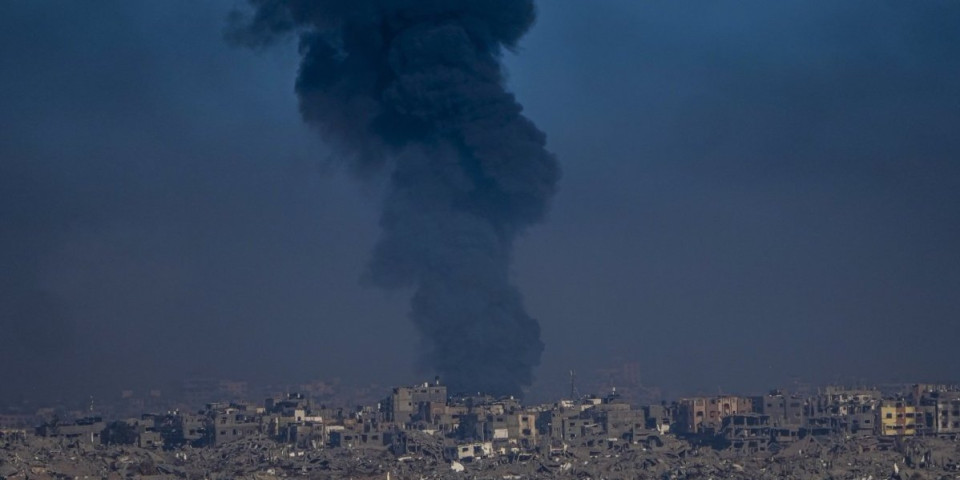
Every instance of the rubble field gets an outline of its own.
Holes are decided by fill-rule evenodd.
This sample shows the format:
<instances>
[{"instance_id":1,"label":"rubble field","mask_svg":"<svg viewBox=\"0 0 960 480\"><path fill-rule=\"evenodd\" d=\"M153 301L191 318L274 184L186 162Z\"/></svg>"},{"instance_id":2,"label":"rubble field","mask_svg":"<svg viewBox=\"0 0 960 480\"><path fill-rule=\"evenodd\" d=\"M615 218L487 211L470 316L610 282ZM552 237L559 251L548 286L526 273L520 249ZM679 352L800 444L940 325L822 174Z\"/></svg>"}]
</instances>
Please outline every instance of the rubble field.
<instances>
[{"instance_id":1,"label":"rubble field","mask_svg":"<svg viewBox=\"0 0 960 480\"><path fill-rule=\"evenodd\" d=\"M280 478L424 480L429 479L486 479L509 480L569 478L584 479L897 479L960 479L960 443L955 439L928 437L879 439L875 437L811 436L768 452L749 454L694 445L672 435L662 435L658 442L618 445L614 448L571 447L549 453L506 453L462 463L443 458L442 439L414 431L410 435L419 445L418 455L397 456L388 451L342 448L301 450L265 437L250 437L218 447L163 449L128 446L107 446L27 435L0 439L0 479L137 479L265 479Z\"/></svg>"}]
</instances>

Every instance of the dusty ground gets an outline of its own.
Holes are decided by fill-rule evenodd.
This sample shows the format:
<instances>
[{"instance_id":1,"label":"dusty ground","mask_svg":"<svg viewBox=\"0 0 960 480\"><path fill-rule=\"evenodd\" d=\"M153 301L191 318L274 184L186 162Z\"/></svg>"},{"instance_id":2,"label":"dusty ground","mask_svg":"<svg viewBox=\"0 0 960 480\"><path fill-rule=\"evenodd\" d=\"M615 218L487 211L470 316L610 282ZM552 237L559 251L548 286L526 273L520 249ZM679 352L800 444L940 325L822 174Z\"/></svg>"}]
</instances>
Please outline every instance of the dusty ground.
<instances>
[{"instance_id":1,"label":"dusty ground","mask_svg":"<svg viewBox=\"0 0 960 480\"><path fill-rule=\"evenodd\" d=\"M663 445L652 448L634 445L622 451L574 449L552 456L535 455L517 458L503 456L462 464L454 464L441 458L429 439L423 441L423 454L398 458L389 452L346 450L296 451L265 438L251 438L218 448L193 449L189 447L171 451L141 449L136 447L94 446L28 436L15 439L0 439L0 479L134 478L205 479L249 478L264 479L293 477L327 479L486 479L509 480L566 478L589 479L960 479L960 443L954 440L928 438L881 442L874 438L808 438L772 454L743 454L694 446L669 436L663 437Z\"/></svg>"}]
</instances>

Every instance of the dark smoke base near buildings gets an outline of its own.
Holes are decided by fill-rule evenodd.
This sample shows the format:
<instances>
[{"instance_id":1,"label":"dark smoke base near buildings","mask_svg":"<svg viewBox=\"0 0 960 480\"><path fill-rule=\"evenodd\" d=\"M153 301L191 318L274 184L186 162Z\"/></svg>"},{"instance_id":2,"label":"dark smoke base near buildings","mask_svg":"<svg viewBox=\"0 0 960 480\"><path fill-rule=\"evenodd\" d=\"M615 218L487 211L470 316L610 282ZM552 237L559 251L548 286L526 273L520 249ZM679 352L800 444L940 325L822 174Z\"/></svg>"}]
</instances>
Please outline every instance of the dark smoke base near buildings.
<instances>
[{"instance_id":1,"label":"dark smoke base near buildings","mask_svg":"<svg viewBox=\"0 0 960 480\"><path fill-rule=\"evenodd\" d=\"M510 282L511 253L515 238L528 226L542 219L559 175L557 161L544 149L545 136L524 116L514 96L505 91L500 56L503 49L512 47L534 22L533 0L462 1L381 0L306 2L275 0L250 0L255 10L250 18L237 11L231 39L252 47L267 45L288 34L299 34L302 61L296 85L302 116L342 153L360 178L384 170L391 178L380 221L382 232L366 276L371 283L384 288L414 287L411 316L424 341L423 366L443 376L454 390L517 394L532 383L532 369L539 364L543 348L538 322L526 313L519 290Z\"/></svg>"}]
</instances>

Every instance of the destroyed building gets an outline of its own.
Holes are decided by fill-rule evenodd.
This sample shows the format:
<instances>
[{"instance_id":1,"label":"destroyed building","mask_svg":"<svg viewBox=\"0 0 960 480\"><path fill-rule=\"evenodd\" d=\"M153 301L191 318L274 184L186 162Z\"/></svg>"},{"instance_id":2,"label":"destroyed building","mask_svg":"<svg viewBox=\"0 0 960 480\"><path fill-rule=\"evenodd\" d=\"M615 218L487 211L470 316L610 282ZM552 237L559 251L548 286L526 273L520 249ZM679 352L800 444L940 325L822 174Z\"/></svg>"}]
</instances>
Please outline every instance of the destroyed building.
<instances>
[{"instance_id":1,"label":"destroyed building","mask_svg":"<svg viewBox=\"0 0 960 480\"><path fill-rule=\"evenodd\" d=\"M133 477L147 471L170 478L192 478L189 469L196 462L194 473L224 468L226 479L254 471L270 475L327 472L325 478L365 478L390 472L397 478L420 478L424 472L490 472L477 478L637 478L628 472L646 472L648 478L799 478L836 476L835 458L863 477L879 478L880 467L862 460L864 452L895 452L899 471L960 472L960 454L944 446L957 445L960 414L960 389L940 385L905 388L892 394L878 390L829 387L806 395L777 390L756 396L723 395L692 397L651 405L633 405L614 390L603 396L591 395L538 405L524 405L517 398L480 395L449 397L445 386L436 382L396 388L378 404L352 408L328 407L305 394L291 393L268 398L260 405L235 401L209 403L197 412L176 410L108 423L100 417L82 417L72 421L46 420L33 435L22 430L2 429L0 439L11 452L39 437L51 447L39 451L33 464L17 456L0 463L0 477L20 472L51 472L52 458L74 461L82 451L90 455L139 449L139 461L118 452L110 463L90 462L91 468L111 468ZM823 462L806 465L796 475L784 461L745 466L744 458L761 459L817 458ZM119 450L104 450L110 427L136 435ZM59 474L79 477L78 470L60 466ZM80 449L65 458L57 456L68 449Z\"/></svg>"},{"instance_id":2,"label":"destroyed building","mask_svg":"<svg viewBox=\"0 0 960 480\"><path fill-rule=\"evenodd\" d=\"M217 446L262 433L262 410L253 409L244 404L233 404L225 405L211 404L208 409L214 414L212 429L213 433L213 443Z\"/></svg>"},{"instance_id":3,"label":"destroyed building","mask_svg":"<svg viewBox=\"0 0 960 480\"><path fill-rule=\"evenodd\" d=\"M447 390L445 386L439 384L439 378L433 384L425 383L419 386L395 388L389 398L384 403L388 406L385 410L387 421L404 424L422 422L428 424L434 424L443 413L447 402Z\"/></svg>"},{"instance_id":4,"label":"destroyed building","mask_svg":"<svg viewBox=\"0 0 960 480\"><path fill-rule=\"evenodd\" d=\"M754 405L753 398L723 395L714 397L697 397L681 399L678 403L678 415L681 421L679 424L681 433L712 435L718 432L722 424L723 419L728 416L745 413L750 413L754 411Z\"/></svg>"},{"instance_id":5,"label":"destroyed building","mask_svg":"<svg viewBox=\"0 0 960 480\"><path fill-rule=\"evenodd\" d=\"M90 444L99 444L101 441L101 435L106 426L106 424L101 417L84 417L71 422L61 422L57 420L46 422L39 426L36 430L37 435L50 438L58 438L70 440L76 440Z\"/></svg>"}]
</instances>

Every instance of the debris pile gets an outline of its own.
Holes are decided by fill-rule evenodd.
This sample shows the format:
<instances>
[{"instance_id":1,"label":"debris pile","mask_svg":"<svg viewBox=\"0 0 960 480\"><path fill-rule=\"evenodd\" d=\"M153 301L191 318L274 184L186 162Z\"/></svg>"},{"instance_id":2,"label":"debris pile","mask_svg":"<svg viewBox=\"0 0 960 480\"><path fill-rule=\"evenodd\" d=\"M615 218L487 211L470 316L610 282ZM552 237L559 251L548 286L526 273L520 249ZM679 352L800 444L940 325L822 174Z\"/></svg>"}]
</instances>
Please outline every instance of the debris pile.
<instances>
[{"instance_id":1,"label":"debris pile","mask_svg":"<svg viewBox=\"0 0 960 480\"><path fill-rule=\"evenodd\" d=\"M186 446L168 450L122 446L94 445L79 441L69 442L30 435L13 439L0 439L0 479L129 478L163 479L292 478L343 479L489 479L494 480L579 479L689 479L700 478L727 479L806 479L811 478L933 480L960 479L960 441L935 437L892 439L835 436L809 437L789 445L756 455L732 449L721 450L696 445L667 434L654 441L616 445L608 448L572 447L560 450L546 448L544 453L506 453L464 461L445 458L440 438L412 430L406 436L403 452L376 449L297 449L264 436L246 438L220 446L203 448Z\"/></svg>"}]
</instances>

